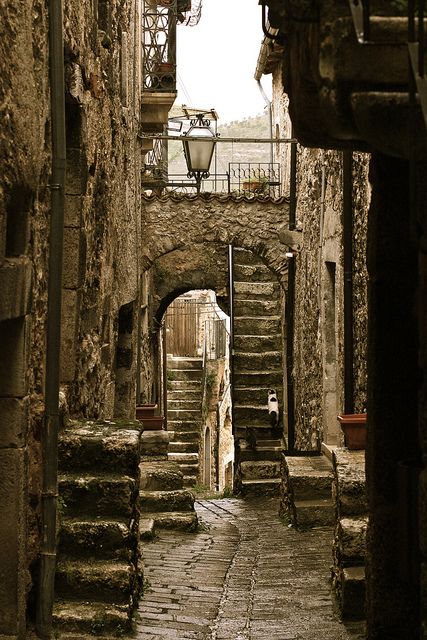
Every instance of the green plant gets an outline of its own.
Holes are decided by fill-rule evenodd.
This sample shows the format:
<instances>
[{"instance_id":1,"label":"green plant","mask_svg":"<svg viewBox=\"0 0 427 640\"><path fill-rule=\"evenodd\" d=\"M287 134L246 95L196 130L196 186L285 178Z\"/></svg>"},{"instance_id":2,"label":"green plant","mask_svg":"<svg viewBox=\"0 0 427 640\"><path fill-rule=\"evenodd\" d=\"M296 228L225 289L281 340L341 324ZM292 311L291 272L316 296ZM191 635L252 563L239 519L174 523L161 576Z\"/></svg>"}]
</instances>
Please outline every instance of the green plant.
<instances>
[{"instance_id":1,"label":"green plant","mask_svg":"<svg viewBox=\"0 0 427 640\"><path fill-rule=\"evenodd\" d=\"M168 381L172 381L176 379L176 375L174 371L169 369L168 368L166 375Z\"/></svg>"},{"instance_id":2,"label":"green plant","mask_svg":"<svg viewBox=\"0 0 427 640\"><path fill-rule=\"evenodd\" d=\"M225 498L230 498L234 496L234 493L232 487L226 486L223 491L222 493L222 497Z\"/></svg>"},{"instance_id":3,"label":"green plant","mask_svg":"<svg viewBox=\"0 0 427 640\"><path fill-rule=\"evenodd\" d=\"M210 371L208 372L207 372L205 381L206 385L206 388L210 391L211 391L214 385L216 378L216 374L214 371Z\"/></svg>"}]
</instances>

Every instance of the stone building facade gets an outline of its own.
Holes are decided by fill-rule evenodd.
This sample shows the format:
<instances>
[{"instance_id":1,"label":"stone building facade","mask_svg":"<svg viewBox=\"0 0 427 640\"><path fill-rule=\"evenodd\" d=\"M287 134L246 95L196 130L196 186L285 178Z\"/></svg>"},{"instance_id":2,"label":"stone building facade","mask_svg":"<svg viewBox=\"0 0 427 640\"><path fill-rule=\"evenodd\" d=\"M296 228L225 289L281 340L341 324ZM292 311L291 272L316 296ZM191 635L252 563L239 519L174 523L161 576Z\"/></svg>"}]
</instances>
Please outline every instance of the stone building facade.
<instances>
[{"instance_id":1,"label":"stone building facade","mask_svg":"<svg viewBox=\"0 0 427 640\"><path fill-rule=\"evenodd\" d=\"M122 2L70 2L64 8L65 115L67 155L65 201L61 368L62 408L77 417L106 418L131 416L134 406L135 351L132 330L139 304L140 188L141 151L138 137L140 117L141 1L133 0ZM40 532L41 453L43 433L43 398L46 373L45 364L50 203L51 120L49 66L49 8L45 2L4 2L0 10L2 65L0 85L1 114L0 153L1 175L0 196L0 332L2 346L0 396L0 523L1 555L0 636L25 638L27 622L34 614Z\"/></svg>"}]
</instances>

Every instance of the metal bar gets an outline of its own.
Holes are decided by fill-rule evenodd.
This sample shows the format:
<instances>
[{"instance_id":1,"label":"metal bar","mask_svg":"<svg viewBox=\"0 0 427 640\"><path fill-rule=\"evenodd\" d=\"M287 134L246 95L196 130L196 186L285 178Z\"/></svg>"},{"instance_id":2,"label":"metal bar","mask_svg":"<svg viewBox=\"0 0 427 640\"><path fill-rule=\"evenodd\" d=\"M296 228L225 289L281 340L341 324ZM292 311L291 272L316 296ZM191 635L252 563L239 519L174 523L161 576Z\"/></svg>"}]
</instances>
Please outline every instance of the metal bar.
<instances>
[{"instance_id":1,"label":"metal bar","mask_svg":"<svg viewBox=\"0 0 427 640\"><path fill-rule=\"evenodd\" d=\"M260 143L270 144L274 143L287 144L296 143L299 141L294 138L240 138L220 137L220 136L214 141L217 143L255 143L262 144ZM158 134L144 134L137 135L139 139L152 139L183 141L183 136L179 136ZM200 142L200 137L190 136L186 136L185 141L196 141Z\"/></svg>"},{"instance_id":2,"label":"metal bar","mask_svg":"<svg viewBox=\"0 0 427 640\"><path fill-rule=\"evenodd\" d=\"M343 220L344 262L344 410L346 414L350 414L354 413L354 387L353 364L353 353L354 349L353 338L353 225L352 221L353 207L353 188L352 169L353 163L352 152L348 150L343 152Z\"/></svg>"},{"instance_id":3,"label":"metal bar","mask_svg":"<svg viewBox=\"0 0 427 640\"><path fill-rule=\"evenodd\" d=\"M49 30L52 140L51 212L50 221L48 297L46 360L45 405L44 427L42 435L42 453L43 457L41 510L42 520L41 545L36 620L37 635L42 638L52 638L52 618L56 561L57 469L58 452L60 360L63 243L65 176L66 164L65 104L63 42L63 9L62 0L49 0Z\"/></svg>"},{"instance_id":4,"label":"metal bar","mask_svg":"<svg viewBox=\"0 0 427 640\"><path fill-rule=\"evenodd\" d=\"M425 35L424 22L425 0L418 0L418 74L421 79L424 75L424 53L425 49L424 42Z\"/></svg>"},{"instance_id":5,"label":"metal bar","mask_svg":"<svg viewBox=\"0 0 427 640\"><path fill-rule=\"evenodd\" d=\"M288 281L286 299L286 378L287 400L287 450L294 451L295 447L295 420L293 371L294 357L294 319L296 267L294 258L288 262ZM297 147L296 143L292 143L291 149L290 168L290 195L289 218L289 230L294 232L296 224L297 190Z\"/></svg>"},{"instance_id":6,"label":"metal bar","mask_svg":"<svg viewBox=\"0 0 427 640\"><path fill-rule=\"evenodd\" d=\"M364 42L370 42L370 0L363 0L363 38Z\"/></svg>"}]
</instances>

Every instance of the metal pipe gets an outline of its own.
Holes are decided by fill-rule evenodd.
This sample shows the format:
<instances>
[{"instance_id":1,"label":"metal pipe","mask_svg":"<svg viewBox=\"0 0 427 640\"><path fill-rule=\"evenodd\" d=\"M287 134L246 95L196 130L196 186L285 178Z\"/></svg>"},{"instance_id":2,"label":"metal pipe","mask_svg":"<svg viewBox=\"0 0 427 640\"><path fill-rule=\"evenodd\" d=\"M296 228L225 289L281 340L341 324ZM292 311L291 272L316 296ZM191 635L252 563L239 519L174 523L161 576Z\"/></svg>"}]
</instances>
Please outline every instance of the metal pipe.
<instances>
[{"instance_id":1,"label":"metal pipe","mask_svg":"<svg viewBox=\"0 0 427 640\"><path fill-rule=\"evenodd\" d=\"M234 411L233 397L234 375L234 254L233 245L228 245L228 266L229 288L229 310L230 322L229 345L230 371L231 386L230 389L231 394L232 432L235 437Z\"/></svg>"},{"instance_id":2,"label":"metal pipe","mask_svg":"<svg viewBox=\"0 0 427 640\"><path fill-rule=\"evenodd\" d=\"M348 150L343 152L343 225L344 263L344 410L346 414L350 414L354 413L354 391L353 358L354 347L353 342L353 231L352 216L353 212L352 191L353 191L352 170L352 152Z\"/></svg>"},{"instance_id":3,"label":"metal pipe","mask_svg":"<svg viewBox=\"0 0 427 640\"><path fill-rule=\"evenodd\" d=\"M56 557L57 468L58 453L57 448L59 424L60 345L61 323L63 240L65 177L66 161L65 104L63 42L63 9L62 0L49 0L49 29L52 141L51 209L49 254L48 299L44 428L42 435L42 450L43 458L41 503L42 521L41 544L36 621L37 635L42 638L52 638L52 619Z\"/></svg>"},{"instance_id":4,"label":"metal pipe","mask_svg":"<svg viewBox=\"0 0 427 640\"><path fill-rule=\"evenodd\" d=\"M220 136L214 140L216 144L221 143L255 143L259 144L266 143L272 143L288 144L297 143L297 139L293 138L244 138L222 137ZM151 134L147 134L138 134L139 139L155 139L166 140L183 141L184 137L176 135L166 135L155 133ZM185 141L196 141L200 142L200 137L193 136L185 136Z\"/></svg>"},{"instance_id":5,"label":"metal pipe","mask_svg":"<svg viewBox=\"0 0 427 640\"><path fill-rule=\"evenodd\" d=\"M269 99L263 87L260 79L257 79L256 81L261 94L266 104L268 111L270 138L273 139L273 131L272 108L272 103ZM274 161L273 145L273 141L270 144L270 162L272 166Z\"/></svg>"},{"instance_id":6,"label":"metal pipe","mask_svg":"<svg viewBox=\"0 0 427 640\"><path fill-rule=\"evenodd\" d=\"M287 450L294 451L295 447L295 423L293 369L294 361L294 325L295 303L295 286L296 272L295 257L288 262L288 280L286 300L286 368L287 402ZM289 214L289 230L292 231L296 229L296 218L297 196L296 186L297 168L297 146L295 141L291 146L290 171L290 191Z\"/></svg>"}]
</instances>

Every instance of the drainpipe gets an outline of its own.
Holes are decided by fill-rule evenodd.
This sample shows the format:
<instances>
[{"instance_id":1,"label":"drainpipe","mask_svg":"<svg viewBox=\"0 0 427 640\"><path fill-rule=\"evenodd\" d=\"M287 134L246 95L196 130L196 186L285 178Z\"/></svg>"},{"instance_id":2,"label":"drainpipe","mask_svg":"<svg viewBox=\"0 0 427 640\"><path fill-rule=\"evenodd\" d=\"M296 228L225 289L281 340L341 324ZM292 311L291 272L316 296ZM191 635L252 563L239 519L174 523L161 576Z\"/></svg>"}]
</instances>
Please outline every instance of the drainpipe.
<instances>
[{"instance_id":1,"label":"drainpipe","mask_svg":"<svg viewBox=\"0 0 427 640\"><path fill-rule=\"evenodd\" d=\"M234 256L233 245L228 245L228 267L229 289L229 308L230 322L229 345L230 378L232 382L230 390L231 394L232 422L232 431L233 437L235 437L234 408L233 396L234 380L234 263Z\"/></svg>"},{"instance_id":2,"label":"drainpipe","mask_svg":"<svg viewBox=\"0 0 427 640\"><path fill-rule=\"evenodd\" d=\"M61 0L49 0L49 29L52 143L51 208L49 254L47 337L44 428L42 435L42 448L43 460L41 501L42 521L42 533L40 557L36 626L39 637L48 639L52 637L52 614L54 598L54 586L56 559L57 462L58 455L57 448L59 424L60 344L62 284L63 236L66 153L64 83L63 5Z\"/></svg>"},{"instance_id":3,"label":"drainpipe","mask_svg":"<svg viewBox=\"0 0 427 640\"><path fill-rule=\"evenodd\" d=\"M353 277L352 273L353 267L353 232L352 219L353 211L352 192L353 188L352 173L352 152L348 150L343 152L343 234L344 254L343 258L344 262L344 410L346 414L350 414L354 413L354 387L353 364L354 355L353 334Z\"/></svg>"},{"instance_id":4,"label":"drainpipe","mask_svg":"<svg viewBox=\"0 0 427 640\"><path fill-rule=\"evenodd\" d=\"M264 100L268 110L270 137L271 141L273 138L272 106L272 103L269 99L262 85L261 80L267 62L270 43L271 43L271 38L264 37L262 41L255 72L254 77L257 83L260 92ZM272 166L274 160L273 149L273 141L270 148L270 162ZM279 31L275 29L271 31L273 34Z\"/></svg>"},{"instance_id":5,"label":"drainpipe","mask_svg":"<svg viewBox=\"0 0 427 640\"><path fill-rule=\"evenodd\" d=\"M294 321L295 299L295 284L296 272L295 255L288 263L288 283L286 299L286 360L287 366L286 370L287 388L288 435L287 450L292 453L295 449L295 422L293 368L294 362ZM291 147L290 170L290 190L289 213L289 230L294 231L296 227L296 217L297 195L296 187L297 169L297 143L292 142ZM291 137L294 138L294 131L292 130Z\"/></svg>"}]
</instances>

